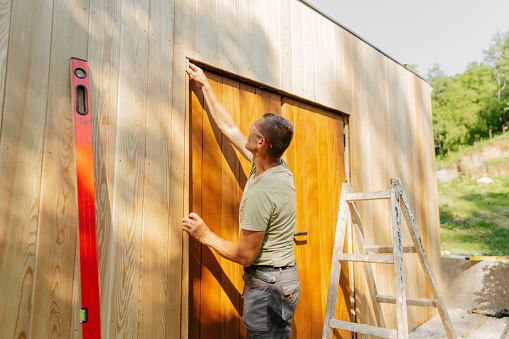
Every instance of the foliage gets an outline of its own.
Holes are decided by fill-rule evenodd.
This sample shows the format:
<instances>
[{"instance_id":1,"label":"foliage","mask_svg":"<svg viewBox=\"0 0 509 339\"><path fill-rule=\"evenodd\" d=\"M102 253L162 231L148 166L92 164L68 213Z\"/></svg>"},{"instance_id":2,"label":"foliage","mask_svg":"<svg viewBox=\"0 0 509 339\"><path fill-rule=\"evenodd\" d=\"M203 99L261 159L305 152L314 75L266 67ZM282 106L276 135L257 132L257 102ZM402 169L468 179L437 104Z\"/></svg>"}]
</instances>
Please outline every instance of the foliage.
<instances>
[{"instance_id":1,"label":"foliage","mask_svg":"<svg viewBox=\"0 0 509 339\"><path fill-rule=\"evenodd\" d=\"M470 145L484 138L488 138L491 129L493 134L501 131L502 125L509 121L509 32L503 34L497 33L485 53L485 59L483 63L474 62L470 63L465 72L454 76L446 76L437 64L428 73L428 79L433 87L432 98L432 106L435 144L439 146L436 153L450 153L459 149L461 145Z\"/></svg>"},{"instance_id":2,"label":"foliage","mask_svg":"<svg viewBox=\"0 0 509 339\"><path fill-rule=\"evenodd\" d=\"M460 178L449 182L438 182L439 201L442 249L455 254L465 254L469 255L478 252L488 255L509 255L509 176L495 178L494 183L488 186L477 186L475 179Z\"/></svg>"},{"instance_id":3,"label":"foliage","mask_svg":"<svg viewBox=\"0 0 509 339\"><path fill-rule=\"evenodd\" d=\"M494 134L492 139L486 138L481 138L481 140L473 145L459 146L457 151L451 151L450 153L446 153L443 157L436 155L435 161L438 170L445 169L452 167L454 163L456 163L461 156L465 154L476 150L486 145L492 144L504 139L504 135L500 134Z\"/></svg>"}]
</instances>

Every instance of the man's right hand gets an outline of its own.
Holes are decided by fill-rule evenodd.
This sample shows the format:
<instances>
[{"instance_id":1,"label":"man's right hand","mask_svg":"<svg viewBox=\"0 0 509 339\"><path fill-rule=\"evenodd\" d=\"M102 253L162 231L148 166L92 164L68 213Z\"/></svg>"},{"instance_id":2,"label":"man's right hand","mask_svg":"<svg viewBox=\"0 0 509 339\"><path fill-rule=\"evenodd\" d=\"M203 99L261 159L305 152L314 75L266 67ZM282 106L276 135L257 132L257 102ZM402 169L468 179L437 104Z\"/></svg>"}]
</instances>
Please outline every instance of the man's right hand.
<instances>
[{"instance_id":1,"label":"man's right hand","mask_svg":"<svg viewBox=\"0 0 509 339\"><path fill-rule=\"evenodd\" d=\"M205 85L209 85L208 79L207 78L202 69L191 63L189 63L189 65L185 72L189 75L189 80L194 82L196 86L200 89L202 89Z\"/></svg>"}]
</instances>

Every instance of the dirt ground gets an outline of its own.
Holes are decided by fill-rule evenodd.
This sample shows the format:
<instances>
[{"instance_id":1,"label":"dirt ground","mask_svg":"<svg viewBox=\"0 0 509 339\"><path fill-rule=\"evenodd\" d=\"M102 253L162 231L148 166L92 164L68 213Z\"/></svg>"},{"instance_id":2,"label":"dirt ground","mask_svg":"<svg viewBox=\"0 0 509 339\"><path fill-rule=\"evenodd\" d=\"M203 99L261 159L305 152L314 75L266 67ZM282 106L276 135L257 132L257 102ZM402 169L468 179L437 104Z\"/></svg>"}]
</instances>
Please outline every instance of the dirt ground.
<instances>
[{"instance_id":1,"label":"dirt ground","mask_svg":"<svg viewBox=\"0 0 509 339\"><path fill-rule=\"evenodd\" d=\"M487 317L482 315L469 313L464 309L449 309L449 314L458 339L485 318L488 320L465 338L472 339L509 339L509 317L499 319L492 317ZM409 339L430 339L447 338L439 315L437 314L428 321L415 329L409 335Z\"/></svg>"}]
</instances>

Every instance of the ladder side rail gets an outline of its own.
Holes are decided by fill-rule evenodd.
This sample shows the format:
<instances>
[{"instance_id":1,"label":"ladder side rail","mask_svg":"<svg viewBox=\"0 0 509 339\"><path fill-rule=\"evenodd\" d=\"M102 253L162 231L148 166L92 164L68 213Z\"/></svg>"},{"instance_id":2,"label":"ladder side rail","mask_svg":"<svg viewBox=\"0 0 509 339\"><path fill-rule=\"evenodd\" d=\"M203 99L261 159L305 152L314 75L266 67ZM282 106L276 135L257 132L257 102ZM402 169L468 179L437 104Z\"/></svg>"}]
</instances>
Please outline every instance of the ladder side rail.
<instances>
[{"instance_id":1,"label":"ladder side rail","mask_svg":"<svg viewBox=\"0 0 509 339\"><path fill-rule=\"evenodd\" d=\"M372 303L376 321L378 327L386 327L380 303L375 299L378 294L373 273L372 267L370 263L363 263L364 272L368 280L368 287L370 294L370 298ZM354 202L349 204L350 206L351 213L354 217L355 223L357 227L354 231L359 249L361 250L363 254L366 254L365 248L366 244L361 220L360 215L358 208L357 203Z\"/></svg>"},{"instance_id":2,"label":"ladder side rail","mask_svg":"<svg viewBox=\"0 0 509 339\"><path fill-rule=\"evenodd\" d=\"M400 180L396 179L397 181L396 188L399 195L401 195L403 206L403 214L412 239L417 250L417 253L423 267L424 273L433 296L436 301L436 306L439 312L443 322L445 330L449 339L456 338L456 335L453 328L452 323L446 308L445 307L445 302L441 293L436 279L433 272L430 261L428 257L421 238L408 200L404 191Z\"/></svg>"},{"instance_id":3,"label":"ladder side rail","mask_svg":"<svg viewBox=\"0 0 509 339\"><path fill-rule=\"evenodd\" d=\"M400 196L396 191L397 185L397 181L391 178L391 203L392 225L392 232L394 251L395 287L398 339L408 339L407 306L405 284L403 254L403 244L401 224L401 217Z\"/></svg>"},{"instance_id":4,"label":"ladder side rail","mask_svg":"<svg viewBox=\"0 0 509 339\"><path fill-rule=\"evenodd\" d=\"M348 204L345 196L353 191L351 184L344 183L342 187L336 227L333 255L331 264L331 268L325 314L324 319L324 325L322 333L322 339L332 339L333 329L329 325L329 320L334 319L336 308L337 298L341 269L341 263L338 259L338 253L343 252L347 221L349 217L349 211Z\"/></svg>"}]
</instances>

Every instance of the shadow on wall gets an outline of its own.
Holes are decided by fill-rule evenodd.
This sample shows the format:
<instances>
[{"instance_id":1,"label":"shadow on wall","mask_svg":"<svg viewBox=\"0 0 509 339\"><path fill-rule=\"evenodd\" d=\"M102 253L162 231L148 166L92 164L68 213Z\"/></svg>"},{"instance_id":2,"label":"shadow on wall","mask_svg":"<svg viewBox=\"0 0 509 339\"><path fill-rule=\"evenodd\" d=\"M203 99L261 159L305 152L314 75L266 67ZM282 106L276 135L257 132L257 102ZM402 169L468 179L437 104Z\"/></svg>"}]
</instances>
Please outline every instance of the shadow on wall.
<instances>
[{"instance_id":1,"label":"shadow on wall","mask_svg":"<svg viewBox=\"0 0 509 339\"><path fill-rule=\"evenodd\" d=\"M509 263L496 262L482 267L482 288L474 293L475 297L475 302L479 309L505 309L509 307L509 291L507 287L509 283Z\"/></svg>"},{"instance_id":2,"label":"shadow on wall","mask_svg":"<svg viewBox=\"0 0 509 339\"><path fill-rule=\"evenodd\" d=\"M505 261L486 260L478 261L472 261L461 258L455 258L443 257L442 262L444 285L444 295L447 307L452 308L456 308L471 309L476 308L481 310L492 309L505 309L509 304L509 293L507 290L507 283L509 280L509 262Z\"/></svg>"}]
</instances>

